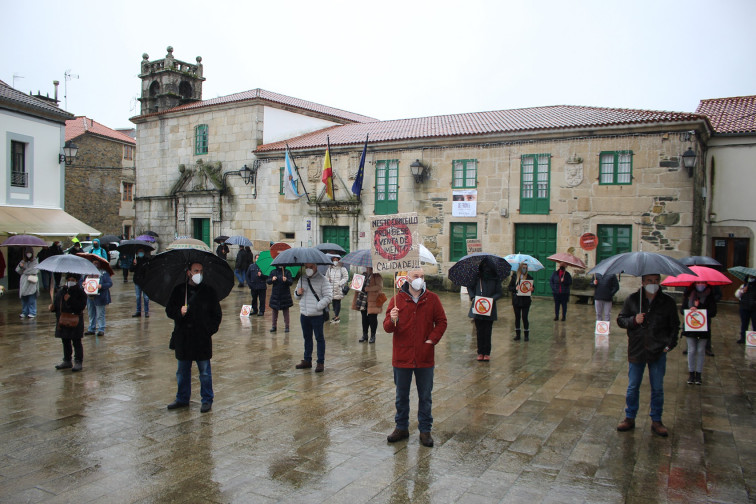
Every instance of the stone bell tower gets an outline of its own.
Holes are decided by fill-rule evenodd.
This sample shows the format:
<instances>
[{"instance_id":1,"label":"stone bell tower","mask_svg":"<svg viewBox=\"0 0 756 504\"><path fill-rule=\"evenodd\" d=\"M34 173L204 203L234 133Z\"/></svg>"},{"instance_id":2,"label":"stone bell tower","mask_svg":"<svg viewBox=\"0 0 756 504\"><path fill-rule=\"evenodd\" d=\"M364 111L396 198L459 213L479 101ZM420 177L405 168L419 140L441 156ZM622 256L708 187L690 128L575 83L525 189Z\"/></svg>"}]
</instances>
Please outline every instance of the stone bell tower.
<instances>
[{"instance_id":1,"label":"stone bell tower","mask_svg":"<svg viewBox=\"0 0 756 504\"><path fill-rule=\"evenodd\" d=\"M203 67L201 63L202 59L199 55L196 59L196 64L191 64L176 60L173 56L173 47L169 46L167 49L168 53L164 59L149 62L149 54L144 53L139 76L142 81L142 92L139 100L141 104L140 115L164 111L183 104L202 100Z\"/></svg>"}]
</instances>

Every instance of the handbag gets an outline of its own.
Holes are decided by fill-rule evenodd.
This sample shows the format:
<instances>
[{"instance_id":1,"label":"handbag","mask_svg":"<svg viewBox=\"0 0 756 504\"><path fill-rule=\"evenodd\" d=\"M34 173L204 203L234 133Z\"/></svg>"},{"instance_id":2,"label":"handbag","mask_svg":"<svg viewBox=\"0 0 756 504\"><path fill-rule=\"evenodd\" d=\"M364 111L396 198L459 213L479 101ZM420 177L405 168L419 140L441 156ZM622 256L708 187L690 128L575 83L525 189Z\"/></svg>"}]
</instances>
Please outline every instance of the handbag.
<instances>
[{"instance_id":1,"label":"handbag","mask_svg":"<svg viewBox=\"0 0 756 504\"><path fill-rule=\"evenodd\" d=\"M389 299L387 297L382 291L378 296L376 300L376 304L380 307Z\"/></svg>"},{"instance_id":2,"label":"handbag","mask_svg":"<svg viewBox=\"0 0 756 504\"><path fill-rule=\"evenodd\" d=\"M38 278L36 274L34 275L27 275L27 281L33 284L35 284L38 282Z\"/></svg>"},{"instance_id":3,"label":"handbag","mask_svg":"<svg viewBox=\"0 0 756 504\"><path fill-rule=\"evenodd\" d=\"M59 327L63 327L74 328L78 326L80 320L79 315L62 311L62 302L63 300L61 296L60 307L60 314L58 322Z\"/></svg>"},{"instance_id":4,"label":"handbag","mask_svg":"<svg viewBox=\"0 0 756 504\"><path fill-rule=\"evenodd\" d=\"M350 287L348 283L344 285L341 290L343 295L347 295L350 289Z\"/></svg>"},{"instance_id":5,"label":"handbag","mask_svg":"<svg viewBox=\"0 0 756 504\"><path fill-rule=\"evenodd\" d=\"M330 314L328 306L326 306L323 310L323 318L324 322L330 320ZM307 278L308 285L311 291L315 297L317 302L321 301L320 300L320 299L316 293L312 286L309 278Z\"/></svg>"}]
</instances>

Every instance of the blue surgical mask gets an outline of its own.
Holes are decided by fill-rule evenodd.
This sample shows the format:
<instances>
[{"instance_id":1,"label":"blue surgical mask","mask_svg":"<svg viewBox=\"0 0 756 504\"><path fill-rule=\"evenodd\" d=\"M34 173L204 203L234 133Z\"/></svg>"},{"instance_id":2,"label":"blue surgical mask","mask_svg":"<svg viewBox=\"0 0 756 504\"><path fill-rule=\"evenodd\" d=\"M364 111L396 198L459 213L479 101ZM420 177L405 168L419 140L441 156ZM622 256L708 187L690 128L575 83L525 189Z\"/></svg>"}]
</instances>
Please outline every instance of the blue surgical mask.
<instances>
[{"instance_id":1,"label":"blue surgical mask","mask_svg":"<svg viewBox=\"0 0 756 504\"><path fill-rule=\"evenodd\" d=\"M141 252L137 254L137 257L142 258L144 257L144 253L142 252Z\"/></svg>"},{"instance_id":2,"label":"blue surgical mask","mask_svg":"<svg viewBox=\"0 0 756 504\"><path fill-rule=\"evenodd\" d=\"M706 288L707 286L704 284L696 284L696 286L695 287L698 292L703 292Z\"/></svg>"}]
</instances>

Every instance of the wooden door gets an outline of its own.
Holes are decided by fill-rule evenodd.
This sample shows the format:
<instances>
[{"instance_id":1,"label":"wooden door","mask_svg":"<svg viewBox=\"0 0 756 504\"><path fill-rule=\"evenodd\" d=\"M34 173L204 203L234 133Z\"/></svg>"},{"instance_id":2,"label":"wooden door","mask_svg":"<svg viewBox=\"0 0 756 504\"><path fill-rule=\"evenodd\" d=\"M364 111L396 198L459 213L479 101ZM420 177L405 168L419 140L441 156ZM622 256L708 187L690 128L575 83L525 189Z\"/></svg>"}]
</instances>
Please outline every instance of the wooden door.
<instances>
[{"instance_id":1,"label":"wooden door","mask_svg":"<svg viewBox=\"0 0 756 504\"><path fill-rule=\"evenodd\" d=\"M726 286L722 286L723 300L732 301L736 301L734 294L736 290L742 283L742 281L728 273L726 269L736 266L741 266L750 267L747 260L750 256L750 239L746 238L718 237L712 238L712 245L713 257L723 265L723 272L734 282L730 285Z\"/></svg>"}]
</instances>

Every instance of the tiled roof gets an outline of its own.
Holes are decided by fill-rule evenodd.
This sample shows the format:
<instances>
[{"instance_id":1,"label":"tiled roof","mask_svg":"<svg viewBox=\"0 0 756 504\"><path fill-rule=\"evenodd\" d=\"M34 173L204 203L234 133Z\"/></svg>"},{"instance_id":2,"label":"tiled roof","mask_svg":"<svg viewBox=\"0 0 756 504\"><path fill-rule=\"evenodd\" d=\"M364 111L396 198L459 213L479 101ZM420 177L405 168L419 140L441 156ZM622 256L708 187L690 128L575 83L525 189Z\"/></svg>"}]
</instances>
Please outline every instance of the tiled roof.
<instances>
[{"instance_id":1,"label":"tiled roof","mask_svg":"<svg viewBox=\"0 0 756 504\"><path fill-rule=\"evenodd\" d=\"M292 97L258 88L225 96L182 105L160 112L150 114L146 114L138 117L148 117L172 112L202 108L222 104L247 101L257 99L319 113L350 122L356 122L360 123L377 121L377 119L304 100Z\"/></svg>"},{"instance_id":2,"label":"tiled roof","mask_svg":"<svg viewBox=\"0 0 756 504\"><path fill-rule=\"evenodd\" d=\"M716 133L725 134L750 133L756 133L756 96L744 96L740 97L735 97L701 100L696 112L708 117Z\"/></svg>"},{"instance_id":3,"label":"tiled roof","mask_svg":"<svg viewBox=\"0 0 756 504\"><path fill-rule=\"evenodd\" d=\"M136 144L135 139L130 136L107 127L93 120L83 116L78 116L74 119L66 121L65 138L66 141L76 138L86 133L90 133L132 145Z\"/></svg>"},{"instance_id":4,"label":"tiled roof","mask_svg":"<svg viewBox=\"0 0 756 504\"><path fill-rule=\"evenodd\" d=\"M303 149L325 146L328 134L331 146L358 144L364 142L366 134L370 135L370 143L386 142L419 139L515 133L580 128L602 127L702 120L701 116L689 113L560 105L519 109L425 117L336 126L284 141L262 145L257 148L256 152L274 151L284 149L287 142L291 149Z\"/></svg>"},{"instance_id":5,"label":"tiled roof","mask_svg":"<svg viewBox=\"0 0 756 504\"><path fill-rule=\"evenodd\" d=\"M59 108L52 103L26 94L15 89L4 82L0 80L0 108L6 108L61 121L73 117L73 115Z\"/></svg>"}]
</instances>

